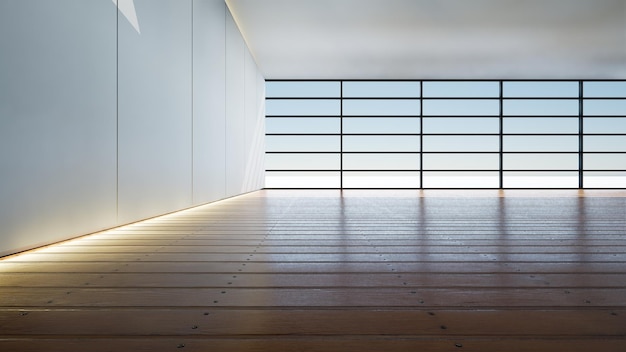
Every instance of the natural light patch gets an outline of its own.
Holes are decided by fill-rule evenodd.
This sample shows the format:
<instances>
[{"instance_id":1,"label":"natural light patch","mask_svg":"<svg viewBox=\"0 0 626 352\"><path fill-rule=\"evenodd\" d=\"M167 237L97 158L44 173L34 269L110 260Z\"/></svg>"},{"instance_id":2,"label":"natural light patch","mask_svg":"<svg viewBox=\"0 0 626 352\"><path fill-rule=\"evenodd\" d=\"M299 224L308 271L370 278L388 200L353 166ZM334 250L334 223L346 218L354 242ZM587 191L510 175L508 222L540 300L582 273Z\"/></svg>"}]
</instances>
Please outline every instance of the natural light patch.
<instances>
[{"instance_id":1,"label":"natural light patch","mask_svg":"<svg viewBox=\"0 0 626 352\"><path fill-rule=\"evenodd\" d=\"M134 0L112 0L114 4L118 7L118 10L122 13L137 32L141 34L137 16L134 3Z\"/></svg>"}]
</instances>

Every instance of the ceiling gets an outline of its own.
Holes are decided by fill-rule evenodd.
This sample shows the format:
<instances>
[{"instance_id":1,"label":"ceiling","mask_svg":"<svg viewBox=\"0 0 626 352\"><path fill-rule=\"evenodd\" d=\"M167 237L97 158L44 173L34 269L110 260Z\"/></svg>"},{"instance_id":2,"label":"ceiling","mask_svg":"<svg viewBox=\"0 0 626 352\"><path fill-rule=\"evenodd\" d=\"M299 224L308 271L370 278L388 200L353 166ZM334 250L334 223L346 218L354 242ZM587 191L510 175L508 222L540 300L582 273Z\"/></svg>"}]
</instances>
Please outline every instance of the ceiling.
<instances>
[{"instance_id":1,"label":"ceiling","mask_svg":"<svg viewBox=\"0 0 626 352\"><path fill-rule=\"evenodd\" d=\"M626 78L626 0L251 0L226 0L265 79L550 79L583 79Z\"/></svg>"}]
</instances>

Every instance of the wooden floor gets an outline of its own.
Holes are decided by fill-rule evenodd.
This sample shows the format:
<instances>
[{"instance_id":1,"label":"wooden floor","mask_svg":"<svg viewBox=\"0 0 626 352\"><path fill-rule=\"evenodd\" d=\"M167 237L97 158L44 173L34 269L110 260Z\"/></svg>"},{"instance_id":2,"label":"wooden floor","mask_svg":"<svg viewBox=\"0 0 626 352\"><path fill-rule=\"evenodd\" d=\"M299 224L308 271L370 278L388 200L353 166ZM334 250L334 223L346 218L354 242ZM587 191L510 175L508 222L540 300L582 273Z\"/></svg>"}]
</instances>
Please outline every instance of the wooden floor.
<instances>
[{"instance_id":1,"label":"wooden floor","mask_svg":"<svg viewBox=\"0 0 626 352\"><path fill-rule=\"evenodd\" d=\"M70 241L0 260L0 351L483 351L554 351L583 352L626 351L626 192L530 191L261 191Z\"/></svg>"}]
</instances>

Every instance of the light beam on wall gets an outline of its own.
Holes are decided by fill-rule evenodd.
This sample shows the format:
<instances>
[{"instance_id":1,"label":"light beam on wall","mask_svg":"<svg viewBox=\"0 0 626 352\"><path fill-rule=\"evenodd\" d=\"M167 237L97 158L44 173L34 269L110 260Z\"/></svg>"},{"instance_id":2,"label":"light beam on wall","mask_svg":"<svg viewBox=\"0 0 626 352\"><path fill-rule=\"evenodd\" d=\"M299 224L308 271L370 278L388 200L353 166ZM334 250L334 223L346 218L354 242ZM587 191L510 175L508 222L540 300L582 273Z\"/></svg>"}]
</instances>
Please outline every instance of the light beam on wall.
<instances>
[{"instance_id":1,"label":"light beam on wall","mask_svg":"<svg viewBox=\"0 0 626 352\"><path fill-rule=\"evenodd\" d=\"M137 16L134 3L134 0L112 0L116 5L118 9L126 18L139 34L141 34Z\"/></svg>"}]
</instances>

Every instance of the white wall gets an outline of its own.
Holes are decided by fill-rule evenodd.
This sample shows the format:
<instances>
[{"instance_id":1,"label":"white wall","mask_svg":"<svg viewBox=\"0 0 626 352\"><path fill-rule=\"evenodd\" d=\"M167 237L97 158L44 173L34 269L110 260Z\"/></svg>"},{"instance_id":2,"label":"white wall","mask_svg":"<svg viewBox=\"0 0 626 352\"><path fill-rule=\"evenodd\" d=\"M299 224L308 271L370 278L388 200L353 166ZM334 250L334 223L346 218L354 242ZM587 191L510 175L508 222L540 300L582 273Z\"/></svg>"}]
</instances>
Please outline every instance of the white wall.
<instances>
[{"instance_id":1,"label":"white wall","mask_svg":"<svg viewBox=\"0 0 626 352\"><path fill-rule=\"evenodd\" d=\"M195 1L193 2L194 10L193 26L194 30L193 51L194 88L193 93L193 133L194 148L193 159L193 194L195 203L201 203L226 197L225 186L226 179L225 170L225 120L225 103L226 99L225 88L226 77L225 66L225 14L223 1ZM215 51L214 48L223 48Z\"/></svg>"},{"instance_id":2,"label":"white wall","mask_svg":"<svg viewBox=\"0 0 626 352\"><path fill-rule=\"evenodd\" d=\"M169 212L190 206L192 198L192 55L191 0L135 0L135 4L141 31L140 35L122 15L118 21L119 38L118 53L118 175L118 221L124 223L156 214Z\"/></svg>"},{"instance_id":3,"label":"white wall","mask_svg":"<svg viewBox=\"0 0 626 352\"><path fill-rule=\"evenodd\" d=\"M0 116L0 255L40 245L115 225L116 215L116 9L110 1L91 1L11 0L0 2Z\"/></svg>"},{"instance_id":4,"label":"white wall","mask_svg":"<svg viewBox=\"0 0 626 352\"><path fill-rule=\"evenodd\" d=\"M226 134L235 137L227 139L226 144L226 171L229 176L226 180L226 187L227 197L240 193L243 180L245 159L245 58L244 41L230 13L226 14L226 114L229 118L226 121ZM244 133L237 133L239 130Z\"/></svg>"},{"instance_id":5,"label":"white wall","mask_svg":"<svg viewBox=\"0 0 626 352\"><path fill-rule=\"evenodd\" d=\"M226 114L228 118L226 122L226 135L234 137L227 140L226 147L226 168L228 176L226 183L226 190L228 196L259 189L264 187L264 153L259 151L265 151L264 139L265 135L264 121L265 115L265 107L264 81L245 42L230 13L226 14Z\"/></svg>"},{"instance_id":6,"label":"white wall","mask_svg":"<svg viewBox=\"0 0 626 352\"><path fill-rule=\"evenodd\" d=\"M245 119L244 123L245 137L245 160L243 185L242 191L264 188L265 178L264 153L257 153L258 150L265 150L265 81L258 71L252 55L246 49L245 62Z\"/></svg>"},{"instance_id":7,"label":"white wall","mask_svg":"<svg viewBox=\"0 0 626 352\"><path fill-rule=\"evenodd\" d=\"M263 140L249 140L264 132L261 113L264 98L262 78L223 0L134 0L140 34L110 0L5 0L0 4L0 123L0 256L254 190L262 187Z\"/></svg>"}]
</instances>

